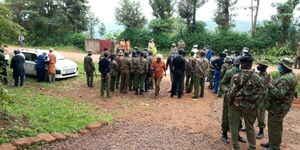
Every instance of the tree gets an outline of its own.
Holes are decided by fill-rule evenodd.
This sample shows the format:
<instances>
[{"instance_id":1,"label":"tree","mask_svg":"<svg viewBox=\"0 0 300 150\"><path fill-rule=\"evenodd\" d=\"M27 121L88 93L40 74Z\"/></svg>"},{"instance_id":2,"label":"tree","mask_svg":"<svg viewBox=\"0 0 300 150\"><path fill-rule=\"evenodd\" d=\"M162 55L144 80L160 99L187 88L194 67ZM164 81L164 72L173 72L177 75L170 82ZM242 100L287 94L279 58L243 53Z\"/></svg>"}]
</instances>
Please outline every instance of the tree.
<instances>
[{"instance_id":1,"label":"tree","mask_svg":"<svg viewBox=\"0 0 300 150\"><path fill-rule=\"evenodd\" d=\"M251 12L251 19L252 29L252 33L255 33L256 32L257 22L258 14L259 10L260 0L259 0L254 0L255 2L256 1L256 6L253 5L253 0L250 0L252 1L251 2L251 8L250 6ZM254 16L254 12L255 10L255 14Z\"/></svg>"},{"instance_id":2,"label":"tree","mask_svg":"<svg viewBox=\"0 0 300 150\"><path fill-rule=\"evenodd\" d=\"M99 25L98 31L100 36L103 37L106 33L106 28L104 23L102 21Z\"/></svg>"},{"instance_id":3,"label":"tree","mask_svg":"<svg viewBox=\"0 0 300 150\"><path fill-rule=\"evenodd\" d=\"M173 6L174 8L174 0L149 0L149 3L153 10L153 14L156 18L160 18L164 20L166 20L172 17L174 11Z\"/></svg>"},{"instance_id":4,"label":"tree","mask_svg":"<svg viewBox=\"0 0 300 150\"><path fill-rule=\"evenodd\" d=\"M22 26L28 31L28 38L32 45L59 45L66 40L65 36L73 32L81 32L87 30L87 18L86 14L88 10L87 4L87 0L5 0L5 2L15 15L14 21L15 21Z\"/></svg>"},{"instance_id":5,"label":"tree","mask_svg":"<svg viewBox=\"0 0 300 150\"><path fill-rule=\"evenodd\" d=\"M179 15L186 20L186 21L190 28L191 26L189 25L193 24L192 29L194 32L194 28L196 24L196 16L197 8L199 8L204 5L207 1L208 0L180 0L178 7Z\"/></svg>"},{"instance_id":6,"label":"tree","mask_svg":"<svg viewBox=\"0 0 300 150\"><path fill-rule=\"evenodd\" d=\"M279 44L284 45L282 44L286 44L290 35L292 27L293 15L293 13L296 7L300 2L300 0L289 0L283 3L278 3L274 5L277 9L277 14L273 16L272 15L272 19L280 25L280 39Z\"/></svg>"},{"instance_id":7,"label":"tree","mask_svg":"<svg viewBox=\"0 0 300 150\"><path fill-rule=\"evenodd\" d=\"M144 27L147 22L146 18L142 13L140 6L140 3L133 0L122 0L119 7L115 9L115 16L118 23L125 26L127 28L139 28Z\"/></svg>"},{"instance_id":8,"label":"tree","mask_svg":"<svg viewBox=\"0 0 300 150\"><path fill-rule=\"evenodd\" d=\"M0 3L0 46L1 48L5 41L6 42L11 39L18 39L16 38L20 35L24 35L25 34L25 30L21 26L14 22L13 21L13 15L11 11L1 2Z\"/></svg>"},{"instance_id":9,"label":"tree","mask_svg":"<svg viewBox=\"0 0 300 150\"><path fill-rule=\"evenodd\" d=\"M229 12L235 9L234 8L233 6L237 3L238 0L217 0L217 6L218 6L217 10L215 14L214 20L218 26L218 29L222 30L226 30L230 29L233 25L231 22L233 14Z\"/></svg>"},{"instance_id":10,"label":"tree","mask_svg":"<svg viewBox=\"0 0 300 150\"><path fill-rule=\"evenodd\" d=\"M88 37L93 39L94 37L95 39L96 27L99 25L100 21L91 11L88 16L89 21L87 22L89 22L88 25Z\"/></svg>"}]
</instances>

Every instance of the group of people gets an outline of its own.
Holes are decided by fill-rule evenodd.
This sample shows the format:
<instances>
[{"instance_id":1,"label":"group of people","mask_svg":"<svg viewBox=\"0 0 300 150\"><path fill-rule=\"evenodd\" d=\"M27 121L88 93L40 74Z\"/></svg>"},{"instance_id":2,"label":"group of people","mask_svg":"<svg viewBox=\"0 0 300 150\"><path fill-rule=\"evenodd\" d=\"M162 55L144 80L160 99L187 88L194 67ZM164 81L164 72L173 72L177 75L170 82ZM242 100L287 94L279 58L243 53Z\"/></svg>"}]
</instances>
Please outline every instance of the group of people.
<instances>
[{"instance_id":1,"label":"group of people","mask_svg":"<svg viewBox=\"0 0 300 150\"><path fill-rule=\"evenodd\" d=\"M111 97L110 92L120 88L120 93L125 94L129 91L134 91L136 95L143 95L146 91L147 93L150 89L154 89L154 83L155 85L155 97L158 97L159 93L159 86L163 76L164 76L166 70L166 66L163 60L162 61L163 56L159 54L156 55L156 60L153 56L151 51L138 51L136 46L133 51L124 51L120 50L117 54L110 54L106 47L100 56L98 66L99 66L98 70L101 74L101 96L105 98L105 89L106 91L106 97ZM94 87L93 82L93 78L96 70L93 62L92 55L92 51L88 51L88 55L84 59L84 69L86 73L87 79L87 83L88 87Z\"/></svg>"},{"instance_id":2,"label":"group of people","mask_svg":"<svg viewBox=\"0 0 300 150\"><path fill-rule=\"evenodd\" d=\"M252 68L254 59L249 52L249 48L244 48L241 55L238 51L234 52L225 50L216 57L214 52L207 46L200 50L198 49L198 45L195 45L188 56L185 50L185 45L182 40L177 46L176 42L172 44L171 53L165 64L162 55L158 54L155 56L150 48L140 51L136 48L132 51L120 51L115 55L110 55L107 50L101 54L99 62L99 71L101 74L101 96L104 96L104 91L107 90L107 96L110 97L110 91L114 91L119 88L122 94L126 94L128 89L135 92L136 95L142 95L150 89L155 89L155 98L158 98L160 89L160 83L166 74L166 70L170 69L171 89L171 97L177 96L180 100L184 93L190 93L194 92L192 99L198 99L204 96L205 82L209 82L208 88L212 89L212 92L223 98L222 125L222 142L229 143L228 131L231 131L231 141L233 149L238 150L240 149L238 142L248 142L238 134L241 130L246 132L250 150L256 149L256 138L260 139L264 138L265 119L266 111L268 111L268 131L269 139L268 143L260 143L267 150L279 150L282 140L283 122L284 118L289 111L296 93L297 79L292 70L294 63L291 59L287 58L280 59L278 65L279 77L273 80L267 72L268 64L268 60L258 60L257 72ZM93 76L95 69L91 56L91 50L85 58L85 70L87 74L87 82L89 87L93 87ZM258 121L259 132L255 136L254 122ZM242 121L246 125L243 129ZM150 43L154 42L151 39Z\"/></svg>"},{"instance_id":3,"label":"group of people","mask_svg":"<svg viewBox=\"0 0 300 150\"><path fill-rule=\"evenodd\" d=\"M44 52L42 55L39 55L36 61L35 69L37 76L37 78L38 82L42 82L48 80L50 83L55 81L56 69L55 70L56 57L53 53L55 49L50 49L48 54ZM26 73L25 72L25 57L23 53L22 54L20 50L15 50L12 58L10 64L10 68L13 70L14 86L23 86ZM0 52L0 77L2 84L7 85L8 81L7 66L9 66L9 56L6 51L3 50L3 52Z\"/></svg>"}]
</instances>

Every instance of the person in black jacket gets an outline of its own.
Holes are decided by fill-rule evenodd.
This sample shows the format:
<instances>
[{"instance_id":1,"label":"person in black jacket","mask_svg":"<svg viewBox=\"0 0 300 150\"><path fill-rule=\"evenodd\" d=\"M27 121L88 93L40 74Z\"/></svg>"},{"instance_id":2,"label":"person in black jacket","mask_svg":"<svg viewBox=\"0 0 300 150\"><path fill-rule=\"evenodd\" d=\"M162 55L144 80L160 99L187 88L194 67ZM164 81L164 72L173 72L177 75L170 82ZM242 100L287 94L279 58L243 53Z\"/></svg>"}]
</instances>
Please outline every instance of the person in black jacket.
<instances>
[{"instance_id":1,"label":"person in black jacket","mask_svg":"<svg viewBox=\"0 0 300 150\"><path fill-rule=\"evenodd\" d=\"M178 52L178 56L175 57L172 61L172 67L171 65L173 72L173 78L172 82L171 97L172 97L177 94L177 95L179 99L182 98L183 90L183 83L186 67L186 62L183 56L185 51L181 50Z\"/></svg>"},{"instance_id":2,"label":"person in black jacket","mask_svg":"<svg viewBox=\"0 0 300 150\"><path fill-rule=\"evenodd\" d=\"M111 70L111 64L108 58L109 54L106 52L104 53L103 54L104 58L101 58L99 62L99 71L101 74L101 95L104 99L104 91L106 88L107 93L107 97L110 98L110 90L111 78L110 74Z\"/></svg>"},{"instance_id":3,"label":"person in black jacket","mask_svg":"<svg viewBox=\"0 0 300 150\"><path fill-rule=\"evenodd\" d=\"M11 63L11 67L13 70L13 78L15 79L15 83L14 86L18 86L20 81L20 86L23 86L24 84L24 80L25 72L24 65L25 61L24 57L20 55L20 51L15 51L15 56L12 58Z\"/></svg>"},{"instance_id":4,"label":"person in black jacket","mask_svg":"<svg viewBox=\"0 0 300 150\"><path fill-rule=\"evenodd\" d=\"M219 56L219 58L218 58L212 62L212 66L213 65L215 69L214 74L214 88L213 93L217 94L218 93L219 83L220 77L220 73L222 66L224 62L224 60L226 56L226 54L222 53L220 53Z\"/></svg>"}]
</instances>

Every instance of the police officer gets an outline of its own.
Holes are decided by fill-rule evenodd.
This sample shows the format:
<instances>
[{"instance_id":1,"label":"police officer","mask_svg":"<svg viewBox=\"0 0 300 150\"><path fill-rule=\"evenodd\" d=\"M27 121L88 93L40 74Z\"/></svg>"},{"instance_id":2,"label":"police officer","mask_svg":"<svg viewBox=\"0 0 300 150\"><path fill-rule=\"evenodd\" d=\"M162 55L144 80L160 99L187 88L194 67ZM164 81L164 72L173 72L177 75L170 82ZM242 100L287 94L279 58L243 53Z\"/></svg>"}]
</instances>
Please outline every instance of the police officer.
<instances>
[{"instance_id":1,"label":"police officer","mask_svg":"<svg viewBox=\"0 0 300 150\"><path fill-rule=\"evenodd\" d=\"M223 89L225 95L224 96L223 100L222 119L221 128L222 126L222 140L223 142L228 144L229 143L229 139L227 134L230 129L229 124L229 118L231 111L228 111L229 100L228 90L229 92L232 77L237 73L241 72L240 66L240 62L239 58L235 58L233 62L233 67L225 73L224 77L223 78L220 83ZM238 141L245 143L247 143L246 142L242 136L238 135ZM240 122L240 127L241 125L241 120Z\"/></svg>"},{"instance_id":2,"label":"police officer","mask_svg":"<svg viewBox=\"0 0 300 150\"><path fill-rule=\"evenodd\" d=\"M220 53L219 56L219 58L218 58L212 62L212 66L213 65L215 70L214 71L214 88L213 93L217 94L219 89L220 74L222 66L224 62L224 60L226 56L226 54L222 53Z\"/></svg>"},{"instance_id":3,"label":"police officer","mask_svg":"<svg viewBox=\"0 0 300 150\"><path fill-rule=\"evenodd\" d=\"M116 55L114 54L112 55L111 56L110 62L111 66L111 91L114 92L116 88L114 87L116 87L116 83L117 77L119 73L118 67L119 69L117 61L115 59Z\"/></svg>"},{"instance_id":4,"label":"police officer","mask_svg":"<svg viewBox=\"0 0 300 150\"><path fill-rule=\"evenodd\" d=\"M220 76L220 80L221 82L226 72L232 68L233 58L231 56L227 56L224 60L224 63L221 68ZM223 93L222 85L221 84L218 92L218 97L222 97Z\"/></svg>"},{"instance_id":5,"label":"police officer","mask_svg":"<svg viewBox=\"0 0 300 150\"><path fill-rule=\"evenodd\" d=\"M187 91L186 89L186 93L191 93L193 89L195 81L196 73L196 66L197 58L196 58L197 56L196 51L192 51L189 60L188 69L190 70L189 74L190 72L190 81L188 85L186 85Z\"/></svg>"},{"instance_id":6,"label":"police officer","mask_svg":"<svg viewBox=\"0 0 300 150\"><path fill-rule=\"evenodd\" d=\"M153 61L153 55L151 51L148 51L148 57L146 58L148 65L148 69L145 81L145 92L148 92L149 89L153 89L153 79L152 81L153 74L153 70L151 66L151 65Z\"/></svg>"},{"instance_id":7,"label":"police officer","mask_svg":"<svg viewBox=\"0 0 300 150\"><path fill-rule=\"evenodd\" d=\"M101 74L101 95L104 99L104 91L106 88L107 94L107 98L110 98L110 89L111 75L110 77L111 69L110 62L108 58L110 53L106 52L102 55L104 56L99 62L99 71Z\"/></svg>"},{"instance_id":8,"label":"police officer","mask_svg":"<svg viewBox=\"0 0 300 150\"><path fill-rule=\"evenodd\" d=\"M253 125L255 121L256 115L255 104L257 100L260 100L263 90L263 84L262 80L252 69L253 58L248 56L240 58L241 67L242 71L234 75L232 78L231 86L228 93L229 97L229 105L230 109L229 116L230 128L232 136L232 145L234 150L240 150L240 147L238 143L238 134L240 127L240 119L243 115L246 127L246 132L249 145L249 150L255 150L256 146L255 131Z\"/></svg>"},{"instance_id":9,"label":"police officer","mask_svg":"<svg viewBox=\"0 0 300 150\"><path fill-rule=\"evenodd\" d=\"M265 122L265 106L264 108L266 98L266 94L264 94L261 100L259 101L257 101L256 113L256 117L258 122L259 132L257 136L256 137L257 139L261 139L264 138L264 128L266 127ZM264 89L262 90L266 91L264 93L267 93L267 88L271 80L271 78L270 74L267 73L268 63L268 61L264 60L260 60L258 63L257 70L259 71L258 75L263 78L264 84Z\"/></svg>"},{"instance_id":10,"label":"police officer","mask_svg":"<svg viewBox=\"0 0 300 150\"><path fill-rule=\"evenodd\" d=\"M129 57L129 52L127 51L125 51L125 57L122 57L120 60L119 68L121 75L121 76L120 93L125 94L127 93L128 87L128 83L130 72L132 66L131 59Z\"/></svg>"},{"instance_id":11,"label":"police officer","mask_svg":"<svg viewBox=\"0 0 300 150\"><path fill-rule=\"evenodd\" d=\"M178 55L172 61L173 78L172 83L171 95L172 99L177 93L178 99L182 98L183 90L183 85L184 75L186 68L186 62L183 56L184 55L184 51L183 50L179 50Z\"/></svg>"},{"instance_id":12,"label":"police officer","mask_svg":"<svg viewBox=\"0 0 300 150\"><path fill-rule=\"evenodd\" d=\"M136 87L135 92L136 90L135 94L138 95L138 94L143 95L144 93L144 86L147 70L148 72L148 64L146 59L144 58L145 52L141 52L138 58L137 59L137 67L135 73L135 89Z\"/></svg>"},{"instance_id":13,"label":"police officer","mask_svg":"<svg viewBox=\"0 0 300 150\"><path fill-rule=\"evenodd\" d=\"M282 141L283 123L284 118L288 113L291 108L296 90L297 83L297 79L295 75L292 70L292 67L294 63L291 59L287 58L284 58L279 60L278 69L280 72L280 76L272 81L270 85L268 87L268 92L266 104L268 113L268 126L269 142L267 143L262 143L261 145L265 147L267 148L264 150L280 150L280 146Z\"/></svg>"},{"instance_id":14,"label":"police officer","mask_svg":"<svg viewBox=\"0 0 300 150\"><path fill-rule=\"evenodd\" d=\"M209 67L208 80L209 84L208 88L211 89L213 89L214 85L214 69L215 69L213 65L212 64L213 61L217 59L217 57L216 57L214 52L212 50L211 55L211 57L209 61Z\"/></svg>"},{"instance_id":15,"label":"police officer","mask_svg":"<svg viewBox=\"0 0 300 150\"><path fill-rule=\"evenodd\" d=\"M121 57L122 59L124 55L123 52L123 51L119 51L117 56L116 59L115 59L118 65L118 73L116 79L116 89L118 89L120 84L120 75L121 77L120 66L119 68L120 64Z\"/></svg>"},{"instance_id":16,"label":"police officer","mask_svg":"<svg viewBox=\"0 0 300 150\"><path fill-rule=\"evenodd\" d=\"M93 82L93 80L95 68L92 57L91 58L92 54L92 52L90 49L88 52L88 55L84 57L84 69L86 73L86 75L87 83L88 87L94 87Z\"/></svg>"},{"instance_id":17,"label":"police officer","mask_svg":"<svg viewBox=\"0 0 300 150\"><path fill-rule=\"evenodd\" d=\"M135 73L137 69L136 70L137 66L136 66L137 64L138 56L140 52L136 50L135 49L132 53L131 57L130 58L132 65L131 72L130 70L129 83L129 91L133 91L137 88L135 86L136 84L135 75L136 75Z\"/></svg>"},{"instance_id":18,"label":"police officer","mask_svg":"<svg viewBox=\"0 0 300 150\"><path fill-rule=\"evenodd\" d=\"M196 64L195 80L194 91L194 96L191 98L198 99L199 97L199 88L201 88L200 97L204 97L205 77L206 78L209 66L209 62L207 58L205 58L205 54L206 54L204 50L202 50L198 53L200 53L200 58L197 59Z\"/></svg>"}]
</instances>

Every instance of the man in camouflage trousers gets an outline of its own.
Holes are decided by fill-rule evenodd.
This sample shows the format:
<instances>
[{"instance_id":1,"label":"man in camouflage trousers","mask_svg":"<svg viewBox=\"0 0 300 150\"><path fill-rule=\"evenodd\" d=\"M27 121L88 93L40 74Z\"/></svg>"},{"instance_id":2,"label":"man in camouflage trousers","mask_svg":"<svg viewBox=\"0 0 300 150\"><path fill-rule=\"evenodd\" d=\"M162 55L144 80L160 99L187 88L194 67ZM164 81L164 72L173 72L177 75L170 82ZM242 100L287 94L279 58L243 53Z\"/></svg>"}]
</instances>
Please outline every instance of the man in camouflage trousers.
<instances>
[{"instance_id":1,"label":"man in camouflage trousers","mask_svg":"<svg viewBox=\"0 0 300 150\"><path fill-rule=\"evenodd\" d=\"M280 76L272 81L268 87L268 92L266 104L266 108L268 111L268 126L269 142L267 143L262 143L261 145L267 148L264 150L280 150L280 147L282 140L283 122L284 118L288 113L292 105L294 98L297 85L297 79L295 75L292 70L293 63L294 63L291 59L287 58L284 58L279 61L278 69L280 72Z\"/></svg>"},{"instance_id":2,"label":"man in camouflage trousers","mask_svg":"<svg viewBox=\"0 0 300 150\"><path fill-rule=\"evenodd\" d=\"M217 58L214 53L215 52L211 52L211 56L212 56L210 60L209 61L209 65L208 80L209 84L208 88L211 89L215 88L214 87L214 83L213 85L214 81L214 71L215 69L213 65L212 64L213 61L217 59Z\"/></svg>"},{"instance_id":3,"label":"man in camouflage trousers","mask_svg":"<svg viewBox=\"0 0 300 150\"><path fill-rule=\"evenodd\" d=\"M144 93L144 87L145 87L144 85L146 76L148 69L148 65L147 61L144 57L145 53L143 52L141 52L139 56L136 60L136 62L132 65L134 65L133 67L137 66L136 67L136 70L134 72L135 88L135 92L136 90L135 94L138 95L143 95Z\"/></svg>"},{"instance_id":4,"label":"man in camouflage trousers","mask_svg":"<svg viewBox=\"0 0 300 150\"><path fill-rule=\"evenodd\" d=\"M192 50L191 55L189 59L189 62L188 67L190 71L189 70L190 76L190 80L188 85L186 86L189 86L185 88L187 88L186 93L191 93L193 89L195 83L195 79L196 67L197 57L193 57L195 56L195 51L194 53Z\"/></svg>"},{"instance_id":5,"label":"man in camouflage trousers","mask_svg":"<svg viewBox=\"0 0 300 150\"><path fill-rule=\"evenodd\" d=\"M116 83L117 77L119 73L119 72L118 68L119 69L117 61L115 60L116 56L117 55L113 54L112 53L110 62L111 64L111 91L114 92L116 88L114 87L116 87Z\"/></svg>"},{"instance_id":6,"label":"man in camouflage trousers","mask_svg":"<svg viewBox=\"0 0 300 150\"><path fill-rule=\"evenodd\" d=\"M136 68L137 66L134 65L134 62L139 59L138 56L140 52L136 50L135 49L132 53L132 57L130 57L132 65L132 68L130 72L129 81L128 80L129 84L129 91L134 91L136 87L135 88L136 82L136 80L134 80L135 76Z\"/></svg>"},{"instance_id":7,"label":"man in camouflage trousers","mask_svg":"<svg viewBox=\"0 0 300 150\"><path fill-rule=\"evenodd\" d=\"M94 87L93 82L95 68L92 57L91 58L92 54L92 51L88 51L88 55L84 57L84 69L86 73L86 75L87 83L88 87Z\"/></svg>"},{"instance_id":8,"label":"man in camouflage trousers","mask_svg":"<svg viewBox=\"0 0 300 150\"><path fill-rule=\"evenodd\" d=\"M224 63L221 68L220 76L220 80L221 82L224 77L226 72L232 68L233 58L234 57L228 56L224 59ZM219 89L218 93L218 97L222 97L223 93L224 93L223 88L221 83Z\"/></svg>"},{"instance_id":9,"label":"man in camouflage trousers","mask_svg":"<svg viewBox=\"0 0 300 150\"><path fill-rule=\"evenodd\" d=\"M208 70L209 66L209 62L207 58L205 58L205 51L203 50L201 50L199 56L199 57L196 62L195 82L194 89L194 96L191 98L198 99L199 97L199 88L201 88L200 97L204 97L204 94L205 80Z\"/></svg>"},{"instance_id":10,"label":"man in camouflage trousers","mask_svg":"<svg viewBox=\"0 0 300 150\"><path fill-rule=\"evenodd\" d=\"M115 86L117 90L119 88L120 82L120 77L121 75L119 65L120 67L120 61L122 57L123 59L123 54L124 56L123 51L119 51L117 56L116 59L115 59L118 65L118 73L116 77L116 86Z\"/></svg>"},{"instance_id":11,"label":"man in camouflage trousers","mask_svg":"<svg viewBox=\"0 0 300 150\"><path fill-rule=\"evenodd\" d=\"M131 59L129 57L129 52L127 51L125 51L125 57L122 57L120 60L119 68L121 75L120 94L121 93L122 94L126 94L128 89L128 83L130 72L132 66Z\"/></svg>"},{"instance_id":12,"label":"man in camouflage trousers","mask_svg":"<svg viewBox=\"0 0 300 150\"><path fill-rule=\"evenodd\" d=\"M229 92L232 77L237 73L241 72L240 65L240 63L239 58L236 58L233 63L233 67L231 69L226 72L221 82L221 86L223 87L224 95L225 93L223 100L222 118L222 122L221 125L223 133L222 134L222 141L225 143L229 143L229 139L227 134L230 129L229 124L229 120L228 116L230 115L228 109L228 100L229 96L228 95L228 90ZM245 143L247 142L239 135L238 136L238 141ZM240 123L241 125L241 120Z\"/></svg>"},{"instance_id":13,"label":"man in camouflage trousers","mask_svg":"<svg viewBox=\"0 0 300 150\"><path fill-rule=\"evenodd\" d=\"M263 91L264 89L264 94L261 100L259 101L257 101L256 113L256 117L258 122L259 132L256 137L257 139L261 139L264 138L264 128L266 127L265 122L265 110L264 106L266 98L267 88L271 80L271 78L270 74L267 73L268 63L268 61L264 60L260 60L258 63L257 70L259 71L258 75L263 79L264 86Z\"/></svg>"},{"instance_id":14,"label":"man in camouflage trousers","mask_svg":"<svg viewBox=\"0 0 300 150\"><path fill-rule=\"evenodd\" d=\"M256 144L255 131L253 125L255 121L256 116L256 112L255 107L256 101L261 99L261 93L263 89L263 83L261 78L256 73L250 69L252 69L253 57L245 56L240 58L241 67L242 71L236 74L232 78L231 85L228 93L229 99L229 117L230 127L232 138L232 146L234 150L240 150L240 147L238 143L238 138L240 126L240 118L243 117L245 122L247 138L249 143L249 147L248 150L256 150Z\"/></svg>"}]
</instances>

